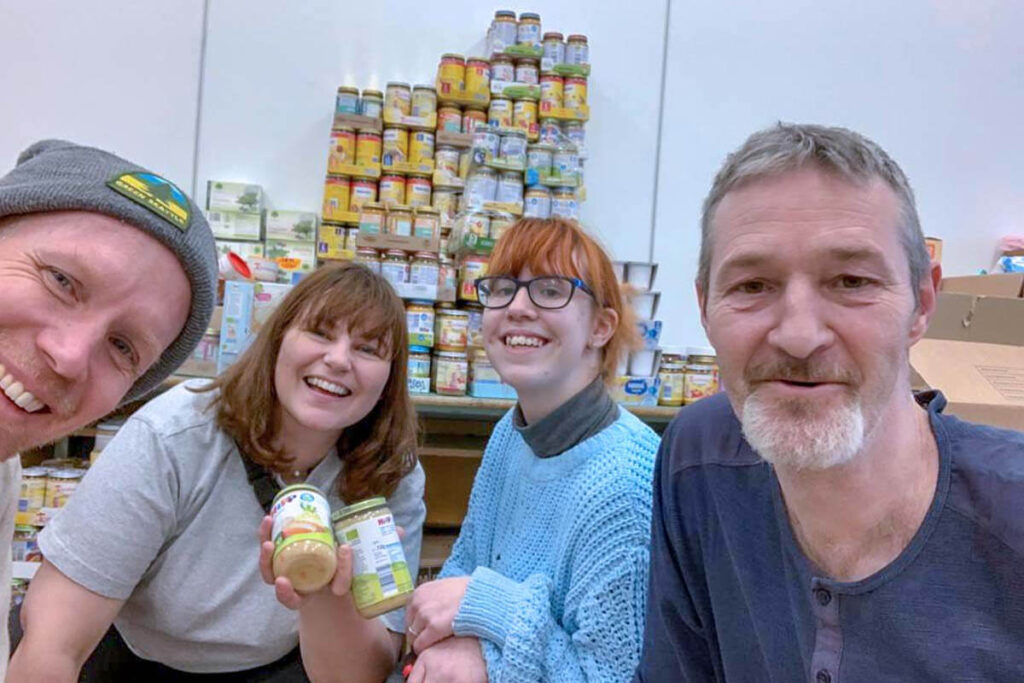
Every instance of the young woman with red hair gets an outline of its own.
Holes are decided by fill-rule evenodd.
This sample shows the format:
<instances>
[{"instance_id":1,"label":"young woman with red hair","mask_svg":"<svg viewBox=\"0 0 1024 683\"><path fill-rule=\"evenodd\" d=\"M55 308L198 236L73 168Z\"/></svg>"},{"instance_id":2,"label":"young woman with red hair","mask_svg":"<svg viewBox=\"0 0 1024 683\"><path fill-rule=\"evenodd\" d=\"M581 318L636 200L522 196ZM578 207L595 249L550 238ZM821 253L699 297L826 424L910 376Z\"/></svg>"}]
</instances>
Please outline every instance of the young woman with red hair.
<instances>
[{"instance_id":1,"label":"young woman with red hair","mask_svg":"<svg viewBox=\"0 0 1024 683\"><path fill-rule=\"evenodd\" d=\"M494 428L475 481L466 520L440 579L418 588L406 612L407 635L419 657L408 681L629 681L640 658L648 571L652 469L659 440L652 430L612 401L606 388L622 355L635 343L637 333L631 310L614 275L608 256L577 224L559 219L524 219L515 224L496 245L488 276L476 282L480 301L485 307L483 333L488 356L504 380L516 389L519 402Z\"/></svg>"}]
</instances>

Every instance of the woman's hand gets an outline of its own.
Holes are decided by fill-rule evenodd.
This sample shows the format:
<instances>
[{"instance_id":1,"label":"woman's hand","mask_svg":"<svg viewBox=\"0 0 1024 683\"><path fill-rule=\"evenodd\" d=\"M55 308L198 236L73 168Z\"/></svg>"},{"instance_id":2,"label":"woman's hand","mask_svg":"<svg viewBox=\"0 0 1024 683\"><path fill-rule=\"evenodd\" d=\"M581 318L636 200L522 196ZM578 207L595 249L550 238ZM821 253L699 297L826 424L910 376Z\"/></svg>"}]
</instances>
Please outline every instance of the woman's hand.
<instances>
[{"instance_id":1,"label":"woman's hand","mask_svg":"<svg viewBox=\"0 0 1024 683\"><path fill-rule=\"evenodd\" d=\"M274 577L272 566L274 545L271 539L272 517L266 515L261 523L259 533L261 541L259 562L261 575L265 583L274 586L277 600L286 607L293 610L298 610L314 595L328 589L336 596L341 597L350 593L352 578L352 550L348 544L337 547L337 566L335 574L328 586L316 593L304 594L296 591L287 577Z\"/></svg>"},{"instance_id":2,"label":"woman's hand","mask_svg":"<svg viewBox=\"0 0 1024 683\"><path fill-rule=\"evenodd\" d=\"M407 679L409 683L487 683L488 679L486 665L478 638L473 637L451 637L433 646L419 654L412 671Z\"/></svg>"},{"instance_id":3,"label":"woman's hand","mask_svg":"<svg viewBox=\"0 0 1024 683\"><path fill-rule=\"evenodd\" d=\"M406 608L406 628L414 650L417 654L453 635L453 624L471 577L466 576L436 580L422 585L416 589Z\"/></svg>"}]
</instances>

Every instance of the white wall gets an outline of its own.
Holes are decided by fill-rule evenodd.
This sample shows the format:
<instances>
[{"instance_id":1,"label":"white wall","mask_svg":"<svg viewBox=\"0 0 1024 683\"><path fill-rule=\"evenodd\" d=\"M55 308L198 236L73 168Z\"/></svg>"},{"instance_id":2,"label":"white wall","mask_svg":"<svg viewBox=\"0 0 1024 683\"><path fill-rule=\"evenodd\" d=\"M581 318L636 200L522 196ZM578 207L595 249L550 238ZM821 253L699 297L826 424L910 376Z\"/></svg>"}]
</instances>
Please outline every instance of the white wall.
<instances>
[{"instance_id":1,"label":"white wall","mask_svg":"<svg viewBox=\"0 0 1024 683\"><path fill-rule=\"evenodd\" d=\"M39 138L56 137L105 148L168 177L187 191L191 187L203 12L203 0L112 2L96 0L53 0L45 1L0 0L0 175L13 167L20 151Z\"/></svg>"},{"instance_id":2,"label":"white wall","mask_svg":"<svg viewBox=\"0 0 1024 683\"><path fill-rule=\"evenodd\" d=\"M660 315L665 321L664 339L669 344L703 343L693 288L699 242L699 207L721 162L747 135L778 120L835 124L853 128L879 142L902 166L914 187L924 231L945 240L943 262L947 274L968 274L991 265L999 236L1024 233L1024 70L1024 3L1017 0L863 0L853 2L730 0L673 0L671 11L664 128L654 246L663 298Z\"/></svg>"},{"instance_id":3,"label":"white wall","mask_svg":"<svg viewBox=\"0 0 1024 683\"><path fill-rule=\"evenodd\" d=\"M199 179L243 180L262 184L274 208L320 209L335 89L340 85L382 88L388 80L432 84L442 52L472 53L469 49L482 41L496 8L535 11L541 14L543 29L589 35L593 65L590 94L592 122L587 124L588 148L595 150L587 164L588 197L581 219L598 232L619 259L646 260L650 251L654 188L653 184L666 0L636 0L627 11L595 11L595 4L584 0L534 0L519 4L452 0L426 4L409 0L356 3L310 0L300 3L282 3L269 0L213 0L210 10L198 164Z\"/></svg>"}]
</instances>

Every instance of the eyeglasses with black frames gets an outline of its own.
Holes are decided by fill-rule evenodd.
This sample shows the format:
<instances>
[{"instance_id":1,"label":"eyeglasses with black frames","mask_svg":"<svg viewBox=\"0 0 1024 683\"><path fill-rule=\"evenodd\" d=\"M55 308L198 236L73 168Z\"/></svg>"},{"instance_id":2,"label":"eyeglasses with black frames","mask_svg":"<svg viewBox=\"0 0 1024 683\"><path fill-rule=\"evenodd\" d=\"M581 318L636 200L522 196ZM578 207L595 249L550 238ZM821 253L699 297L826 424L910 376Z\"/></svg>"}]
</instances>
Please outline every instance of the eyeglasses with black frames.
<instances>
[{"instance_id":1,"label":"eyeglasses with black frames","mask_svg":"<svg viewBox=\"0 0 1024 683\"><path fill-rule=\"evenodd\" d=\"M520 288L525 287L532 303L539 308L551 310L563 308L569 304L577 288L594 298L594 293L581 279L562 276L540 276L525 281L505 276L489 276L476 279L475 284L479 301L485 308L498 309L506 307L512 303Z\"/></svg>"}]
</instances>

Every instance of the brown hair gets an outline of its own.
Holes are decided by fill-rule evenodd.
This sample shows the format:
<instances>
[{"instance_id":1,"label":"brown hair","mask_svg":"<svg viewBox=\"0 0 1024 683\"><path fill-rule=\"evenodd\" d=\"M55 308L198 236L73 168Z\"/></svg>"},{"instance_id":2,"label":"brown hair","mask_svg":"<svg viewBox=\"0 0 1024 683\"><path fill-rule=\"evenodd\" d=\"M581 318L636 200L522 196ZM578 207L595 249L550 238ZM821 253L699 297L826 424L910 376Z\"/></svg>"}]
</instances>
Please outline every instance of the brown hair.
<instances>
[{"instance_id":1,"label":"brown hair","mask_svg":"<svg viewBox=\"0 0 1024 683\"><path fill-rule=\"evenodd\" d=\"M378 340L390 355L391 372L378 403L361 421L344 429L337 442L338 455L346 463L338 484L338 495L348 503L371 497L392 495L401 478L414 469L417 425L415 410L407 390L408 349L404 305L388 282L357 263L326 265L304 278L278 305L242 357L200 392L221 389L214 401L217 425L236 441L240 449L254 461L266 467L282 471L291 460L272 445L278 429L277 414L278 399L274 379L277 358L286 330L298 325L311 329L334 326L344 320L350 329Z\"/></svg>"},{"instance_id":2,"label":"brown hair","mask_svg":"<svg viewBox=\"0 0 1024 683\"><path fill-rule=\"evenodd\" d=\"M635 315L626 293L616 277L608 255L597 241L574 222L559 218L540 219L525 218L517 221L500 239L496 245L489 263L488 274L516 276L526 266L536 275L560 275L580 278L593 291L596 307L613 309L618 315L618 327L602 350L601 376L608 383L614 378L619 361L628 351L640 345Z\"/></svg>"}]
</instances>

